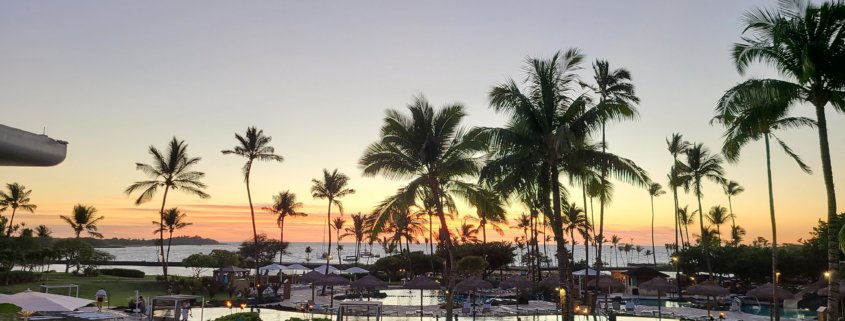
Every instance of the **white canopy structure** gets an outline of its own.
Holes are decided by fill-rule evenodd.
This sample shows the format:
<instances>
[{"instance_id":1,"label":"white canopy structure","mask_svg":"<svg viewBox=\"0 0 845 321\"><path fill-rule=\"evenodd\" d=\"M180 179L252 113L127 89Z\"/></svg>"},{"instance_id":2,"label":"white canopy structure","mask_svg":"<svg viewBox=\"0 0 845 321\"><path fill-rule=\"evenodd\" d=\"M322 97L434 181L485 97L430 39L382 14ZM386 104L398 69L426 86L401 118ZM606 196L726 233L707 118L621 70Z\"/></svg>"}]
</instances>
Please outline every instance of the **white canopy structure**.
<instances>
[{"instance_id":1,"label":"white canopy structure","mask_svg":"<svg viewBox=\"0 0 845 321\"><path fill-rule=\"evenodd\" d=\"M88 305L94 302L93 300L83 299L68 296L46 293L36 292L29 290L11 295L0 296L0 303L9 303L20 307L26 311L44 312L71 311Z\"/></svg>"},{"instance_id":2,"label":"white canopy structure","mask_svg":"<svg viewBox=\"0 0 845 321\"><path fill-rule=\"evenodd\" d=\"M343 270L344 273L351 274L360 274L369 273L369 271L365 269L358 267L353 267Z\"/></svg>"},{"instance_id":3,"label":"white canopy structure","mask_svg":"<svg viewBox=\"0 0 845 321\"><path fill-rule=\"evenodd\" d=\"M288 269L288 267L286 266L274 263L266 266L264 266L259 268L260 271L276 271Z\"/></svg>"},{"instance_id":4,"label":"white canopy structure","mask_svg":"<svg viewBox=\"0 0 845 321\"><path fill-rule=\"evenodd\" d=\"M598 271L590 268L586 268L586 269L579 270L572 273L573 276L585 276L589 275L590 276L594 276L598 275ZM606 271L602 271L601 275L610 275L610 273Z\"/></svg>"},{"instance_id":5,"label":"white canopy structure","mask_svg":"<svg viewBox=\"0 0 845 321\"><path fill-rule=\"evenodd\" d=\"M322 265L314 269L314 271L318 272L322 274L337 274L341 271L340 270L332 266L328 265Z\"/></svg>"},{"instance_id":6,"label":"white canopy structure","mask_svg":"<svg viewBox=\"0 0 845 321\"><path fill-rule=\"evenodd\" d=\"M294 270L307 271L311 271L311 269L300 264L294 264L287 266L285 270Z\"/></svg>"}]
</instances>

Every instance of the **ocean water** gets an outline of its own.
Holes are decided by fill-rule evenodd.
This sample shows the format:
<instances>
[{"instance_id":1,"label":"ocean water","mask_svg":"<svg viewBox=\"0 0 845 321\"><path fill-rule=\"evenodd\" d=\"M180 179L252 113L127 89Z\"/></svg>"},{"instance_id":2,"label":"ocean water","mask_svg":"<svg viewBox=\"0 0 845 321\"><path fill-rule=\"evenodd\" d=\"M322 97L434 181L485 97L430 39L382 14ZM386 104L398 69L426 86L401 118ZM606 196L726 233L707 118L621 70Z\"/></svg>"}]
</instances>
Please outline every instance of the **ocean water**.
<instances>
[{"instance_id":1,"label":"ocean water","mask_svg":"<svg viewBox=\"0 0 845 321\"><path fill-rule=\"evenodd\" d=\"M325 244L318 242L291 242L286 253L283 258L283 262L287 263L302 262L321 263L326 260L319 257L325 250ZM157 262L158 252L158 247L152 246L139 246L141 247L103 248L99 249L115 256L115 261L126 261ZM172 246L170 252L170 262L178 262L191 254L200 253L207 254L216 249L236 251L240 243L223 243L215 245L201 245L197 246L187 245ZM612 266L623 266L629 263L647 263L652 262L653 258L644 256L644 251L639 255L635 252L626 253L618 252L606 245L603 250L604 261ZM355 243L341 242L343 249L340 254L341 258L355 255ZM664 246L656 246L656 257L658 263L668 263L668 254ZM362 244L361 252L370 250L372 254L384 257L385 253L381 246L374 244L371 248ZM149 274L161 274L160 268L153 266L132 266ZM171 274L180 275L190 275L190 269L177 267L170 267ZM429 254L429 248L427 244L410 244L411 251L422 251ZM584 247L575 245L575 261L583 260L585 256ZM555 246L550 243L545 246L545 250L550 256L554 256ZM359 262L365 264L373 264L378 258L361 258ZM64 270L64 265L54 265L49 268L60 272ZM332 265L338 264L336 249L332 253ZM517 250L517 266L521 265L521 251ZM595 255L595 251L591 248L589 255L592 262ZM306 253L306 247L312 247L312 253ZM551 265L556 265L554 258ZM544 248L541 243L541 253ZM211 274L207 270L205 274ZM333 248L337 245L333 243ZM278 255L275 260L278 261Z\"/></svg>"}]
</instances>

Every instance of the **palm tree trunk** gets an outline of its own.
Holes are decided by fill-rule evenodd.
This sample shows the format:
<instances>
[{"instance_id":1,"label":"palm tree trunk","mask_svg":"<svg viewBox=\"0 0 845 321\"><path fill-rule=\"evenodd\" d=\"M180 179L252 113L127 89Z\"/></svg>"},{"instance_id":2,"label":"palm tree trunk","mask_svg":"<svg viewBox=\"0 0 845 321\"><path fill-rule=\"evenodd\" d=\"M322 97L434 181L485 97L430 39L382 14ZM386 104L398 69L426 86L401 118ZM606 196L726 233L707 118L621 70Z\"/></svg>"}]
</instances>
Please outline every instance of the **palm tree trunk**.
<instances>
[{"instance_id":1,"label":"palm tree trunk","mask_svg":"<svg viewBox=\"0 0 845 321\"><path fill-rule=\"evenodd\" d=\"M486 246L486 222L482 224L481 223L482 230L482 234L483 238L482 242L483 246ZM484 247L481 248L484 249Z\"/></svg>"},{"instance_id":2,"label":"palm tree trunk","mask_svg":"<svg viewBox=\"0 0 845 321\"><path fill-rule=\"evenodd\" d=\"M683 239L681 231L681 223L679 220L679 206L677 186L671 181L673 189L674 209L675 239L675 243L674 254L677 258L677 254L681 246L683 246ZM673 262L675 266L676 276L676 285L678 289L682 289L681 285L679 269L680 261L676 262ZM682 291L678 291L678 296L682 298ZM677 158L678 157L674 156L674 161L677 162ZM674 163L671 170L674 173ZM676 175L672 174L673 178ZM679 246L679 240L681 243Z\"/></svg>"},{"instance_id":3,"label":"palm tree trunk","mask_svg":"<svg viewBox=\"0 0 845 321\"><path fill-rule=\"evenodd\" d=\"M16 207L13 207L13 211L11 215L8 228L6 235L9 237L13 236L12 235L13 229L13 223L16 211Z\"/></svg>"},{"instance_id":4,"label":"palm tree trunk","mask_svg":"<svg viewBox=\"0 0 845 321\"><path fill-rule=\"evenodd\" d=\"M573 311L573 303L571 299L571 279L570 266L568 263L568 255L563 240L561 208L560 191L559 173L555 162L551 169L551 176L549 181L551 185L552 189L553 217L553 229L558 247L558 271L560 278L559 288L564 292L564 298L560 298L564 301L565 306L561 306L563 320L568 321L574 320L574 316L569 312Z\"/></svg>"},{"instance_id":5,"label":"palm tree trunk","mask_svg":"<svg viewBox=\"0 0 845 321\"><path fill-rule=\"evenodd\" d=\"M440 236L440 241L444 244L447 254L444 266L444 277L446 285L446 321L452 321L453 317L453 302L455 282L453 275L454 261L453 246L451 242L443 208L442 200L440 196L440 187L438 183L432 179L429 183L435 202L438 217L441 225Z\"/></svg>"},{"instance_id":6,"label":"palm tree trunk","mask_svg":"<svg viewBox=\"0 0 845 321\"><path fill-rule=\"evenodd\" d=\"M284 219L281 219L280 222L280 251L279 264L282 265L283 260L283 256L284 250L283 245Z\"/></svg>"},{"instance_id":7,"label":"palm tree trunk","mask_svg":"<svg viewBox=\"0 0 845 321\"><path fill-rule=\"evenodd\" d=\"M729 208L731 220L731 231L733 231L736 227L734 214L732 208L732 199L730 195L728 195L729 204Z\"/></svg>"},{"instance_id":8,"label":"palm tree trunk","mask_svg":"<svg viewBox=\"0 0 845 321\"><path fill-rule=\"evenodd\" d=\"M168 279L168 275L167 271L168 265L167 259L165 257L163 234L164 228L164 212L166 201L170 186L166 185L159 214L160 214L159 222L160 224L160 243L159 241L160 249L160 257L161 261L164 280L167 281ZM77 239L79 236L79 232L77 232Z\"/></svg>"},{"instance_id":9,"label":"palm tree trunk","mask_svg":"<svg viewBox=\"0 0 845 321\"><path fill-rule=\"evenodd\" d=\"M836 220L837 215L836 208L836 198L833 177L825 111L824 108L826 101L814 102L817 118L817 125L820 144L822 166L827 198L828 218L828 272L830 273L829 284L829 293L827 303L830 320L837 320L840 314L839 307L839 278L838 274L839 266L839 249L837 236L839 227L833 224Z\"/></svg>"},{"instance_id":10,"label":"palm tree trunk","mask_svg":"<svg viewBox=\"0 0 845 321\"><path fill-rule=\"evenodd\" d=\"M247 169L245 173L245 180L248 197L248 200L250 208L251 220L254 237L254 244L257 252L259 248L257 230L255 221L254 208L251 197L250 183L249 179L250 177L252 160L248 161ZM256 287L258 296L258 301L261 302L262 300L262 291L258 289L259 283L259 264L258 255L256 252L256 256L254 259L254 268L255 270L254 283Z\"/></svg>"},{"instance_id":11,"label":"palm tree trunk","mask_svg":"<svg viewBox=\"0 0 845 321\"><path fill-rule=\"evenodd\" d=\"M772 182L769 135L767 132L764 136L766 147L766 160L767 170L769 202L772 231L772 279L774 284L772 302L773 302L772 311L772 317L774 321L780 321L780 316L777 286L778 282L777 273L778 254L777 249L777 241L776 218L775 214Z\"/></svg>"},{"instance_id":12,"label":"palm tree trunk","mask_svg":"<svg viewBox=\"0 0 845 321\"><path fill-rule=\"evenodd\" d=\"M599 196L600 202L599 232L597 237L594 241L597 248L596 262L597 278L600 273L603 265L601 261L602 250L603 246L602 245L604 240L603 233L604 222L605 204L606 193L604 192ZM603 120L602 125L602 154L606 157L606 141L605 124ZM604 188L607 172L606 166L602 162L601 171L601 178L602 188ZM594 314L596 309L593 309Z\"/></svg>"},{"instance_id":13,"label":"palm tree trunk","mask_svg":"<svg viewBox=\"0 0 845 321\"><path fill-rule=\"evenodd\" d=\"M336 229L337 245L338 263L340 268L340 265L342 265L341 251L340 238L341 240L340 233L340 229Z\"/></svg>"},{"instance_id":14,"label":"palm tree trunk","mask_svg":"<svg viewBox=\"0 0 845 321\"><path fill-rule=\"evenodd\" d=\"M701 233L701 244L703 251L708 272L708 275L712 277L712 269L709 251L709 239L707 231L705 229L703 222L703 214L701 202L701 197L700 193L696 193L698 202L699 212L699 218ZM700 192L700 186L695 190ZM697 181L697 185L701 184Z\"/></svg>"},{"instance_id":15,"label":"palm tree trunk","mask_svg":"<svg viewBox=\"0 0 845 321\"><path fill-rule=\"evenodd\" d=\"M169 262L169 255L172 243L172 238L173 230L170 230L169 232L167 249L166 260L167 261Z\"/></svg>"},{"instance_id":16,"label":"palm tree trunk","mask_svg":"<svg viewBox=\"0 0 845 321\"><path fill-rule=\"evenodd\" d=\"M429 239L428 237L430 253L428 254L432 255L434 254L433 245L433 218L430 212L429 215Z\"/></svg>"},{"instance_id":17,"label":"palm tree trunk","mask_svg":"<svg viewBox=\"0 0 845 321\"><path fill-rule=\"evenodd\" d=\"M332 229L330 216L333 199L330 196L328 199L327 222L328 227L327 229L328 233L327 244L326 267L326 274L328 274L328 266L330 265L331 253L332 251L331 246L332 242L331 235L331 231ZM323 291L325 293L325 285Z\"/></svg>"},{"instance_id":18,"label":"palm tree trunk","mask_svg":"<svg viewBox=\"0 0 845 321\"><path fill-rule=\"evenodd\" d=\"M653 262L656 270L657 267L656 256L656 251L654 235L654 222L655 216L654 207L653 196L651 196L651 207L652 211L651 224L651 235L652 251L654 255L653 256Z\"/></svg>"}]
</instances>

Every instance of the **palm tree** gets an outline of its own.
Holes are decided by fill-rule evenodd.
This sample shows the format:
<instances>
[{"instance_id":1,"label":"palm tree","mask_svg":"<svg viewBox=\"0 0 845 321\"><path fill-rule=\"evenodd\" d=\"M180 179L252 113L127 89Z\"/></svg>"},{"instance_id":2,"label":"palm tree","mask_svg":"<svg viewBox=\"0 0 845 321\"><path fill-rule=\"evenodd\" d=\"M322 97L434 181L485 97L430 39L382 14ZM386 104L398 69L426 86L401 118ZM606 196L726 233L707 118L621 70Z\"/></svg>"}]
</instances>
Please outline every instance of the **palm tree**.
<instances>
[{"instance_id":1,"label":"palm tree","mask_svg":"<svg viewBox=\"0 0 845 321\"><path fill-rule=\"evenodd\" d=\"M263 131L253 126L247 128L245 135L234 134L239 144L229 150L220 151L225 155L232 154L246 158L246 162L242 169L244 177L250 209L251 218L255 247L259 248L257 230L255 222L255 217L250 188L250 177L254 161L270 161L281 162L284 160L282 156L275 154L275 150L270 144L272 137L264 135ZM256 280L258 275L258 259L255 260Z\"/></svg>"},{"instance_id":2,"label":"palm tree","mask_svg":"<svg viewBox=\"0 0 845 321\"><path fill-rule=\"evenodd\" d=\"M148 152L153 158L153 164L136 163L136 169L147 175L151 179L144 181L138 181L129 186L124 192L129 196L137 191L141 192L134 204L139 205L151 200L159 189L164 188L163 197L159 213L159 221L164 222L165 207L169 190L180 190L186 193L205 199L211 197L203 191L207 186L200 181L204 176L204 172L194 171L193 167L202 159L198 157L189 157L187 153L188 144L174 137L169 143L165 155L154 146L149 146ZM159 258L162 265L163 277L167 279L167 262L165 255L163 234L160 234L159 245L160 249ZM163 229L163 225L158 228Z\"/></svg>"},{"instance_id":3,"label":"palm tree","mask_svg":"<svg viewBox=\"0 0 845 321\"><path fill-rule=\"evenodd\" d=\"M464 244L474 244L479 243L478 235L479 231L479 227L467 222L466 218L464 218L460 226L455 228L455 235L457 243Z\"/></svg>"},{"instance_id":4,"label":"palm tree","mask_svg":"<svg viewBox=\"0 0 845 321\"><path fill-rule=\"evenodd\" d=\"M497 224L507 224L504 200L498 193L490 189L478 186L478 193L474 196L480 199L471 198L470 202L476 209L477 219L479 223L478 227L482 233L482 244L486 244L487 238L486 228L489 224L500 236L504 235L504 231Z\"/></svg>"},{"instance_id":5,"label":"palm tree","mask_svg":"<svg viewBox=\"0 0 845 321\"><path fill-rule=\"evenodd\" d=\"M652 214L651 225L651 229L652 253L656 253L656 250L654 236L654 220L655 216L654 211L654 201L653 203L654 198L659 196L665 194L665 191L663 191L662 186L658 183L652 183L648 188L648 192L650 196L651 202ZM656 255L653 257L655 269L657 265L656 259Z\"/></svg>"},{"instance_id":6,"label":"palm tree","mask_svg":"<svg viewBox=\"0 0 845 321\"><path fill-rule=\"evenodd\" d=\"M154 232L154 234L163 234L164 232L168 232L168 243L165 257L165 261L169 261L169 253L171 248L173 233L177 231L193 224L186 221L187 214L182 212L177 208L172 208L165 211L163 222L153 221L152 224L159 226Z\"/></svg>"},{"instance_id":7,"label":"palm tree","mask_svg":"<svg viewBox=\"0 0 845 321\"><path fill-rule=\"evenodd\" d=\"M332 226L331 227L335 229L336 233L337 241L337 245L338 265L342 264L342 260L341 253L342 247L340 243L341 239L345 236L340 233L344 227L346 220L341 217L337 217L331 222Z\"/></svg>"},{"instance_id":8,"label":"palm tree","mask_svg":"<svg viewBox=\"0 0 845 321\"><path fill-rule=\"evenodd\" d=\"M97 209L92 206L86 206L78 203L73 209L71 216L60 215L60 218L69 224L73 230L77 239L80 238L80 234L84 231L94 238L103 238L102 234L98 232L97 224L104 219L104 216L95 217Z\"/></svg>"},{"instance_id":9,"label":"palm tree","mask_svg":"<svg viewBox=\"0 0 845 321\"><path fill-rule=\"evenodd\" d=\"M745 228L740 227L742 226L736 225L738 226L733 226L731 229L731 242L733 246L737 246L742 242L743 238L746 234L746 232Z\"/></svg>"},{"instance_id":10,"label":"palm tree","mask_svg":"<svg viewBox=\"0 0 845 321\"><path fill-rule=\"evenodd\" d=\"M365 237L368 232L369 228L367 220L367 216L360 213L351 215L352 221L352 226L345 229L346 233L342 236L350 236L354 237L356 245L355 250L355 263L357 264L359 259L360 251L360 247Z\"/></svg>"},{"instance_id":11,"label":"palm tree","mask_svg":"<svg viewBox=\"0 0 845 321\"><path fill-rule=\"evenodd\" d=\"M695 217L694 215L697 211L690 212L686 204L683 208L679 208L678 213L679 224L683 227L685 231L684 235L686 236L686 242L688 248L691 243L689 232L689 226L695 224Z\"/></svg>"},{"instance_id":12,"label":"palm tree","mask_svg":"<svg viewBox=\"0 0 845 321\"><path fill-rule=\"evenodd\" d=\"M728 197L729 204L729 208L731 220L731 224L732 228L736 226L734 213L732 209L732 197L744 192L744 188L737 182L732 180L728 180L723 186L723 190Z\"/></svg>"},{"instance_id":13,"label":"palm tree","mask_svg":"<svg viewBox=\"0 0 845 321\"><path fill-rule=\"evenodd\" d=\"M808 174L812 171L795 152L778 137L774 134L774 130L816 126L816 122L806 117L793 117L787 116L787 102L774 100L763 94L752 92L733 92L729 91L720 101L716 109L717 115L713 118L713 122L717 122L726 127L725 139L722 151L728 161L733 162L738 161L741 149L752 141L763 139L765 145L769 199L770 216L772 227L772 280L777 280L777 242L776 223L772 183L770 139L774 138L779 144L787 155L794 159L801 169ZM780 317L779 312L775 312L772 317L777 321ZM732 191L742 191L741 187ZM775 295L773 300L777 300L777 292Z\"/></svg>"},{"instance_id":14,"label":"palm tree","mask_svg":"<svg viewBox=\"0 0 845 321\"><path fill-rule=\"evenodd\" d=\"M306 246L305 250L306 256L307 254L306 261L309 262L310 262L310 257L313 250L310 246Z\"/></svg>"},{"instance_id":15,"label":"palm tree","mask_svg":"<svg viewBox=\"0 0 845 321\"><path fill-rule=\"evenodd\" d=\"M51 237L52 232L47 226L43 225L38 225L35 230L37 237L43 239Z\"/></svg>"},{"instance_id":16,"label":"palm tree","mask_svg":"<svg viewBox=\"0 0 845 321\"><path fill-rule=\"evenodd\" d=\"M721 225L726 223L729 217L728 210L720 205L716 205L711 208L708 213L706 219L712 224L716 226L716 233L720 244L721 242L721 228L720 230Z\"/></svg>"},{"instance_id":17,"label":"palm tree","mask_svg":"<svg viewBox=\"0 0 845 321\"><path fill-rule=\"evenodd\" d=\"M614 256L616 260L616 264L618 267L619 263L618 256L619 250L618 246L621 239L622 238L615 234L611 236L610 241L614 249Z\"/></svg>"},{"instance_id":18,"label":"palm tree","mask_svg":"<svg viewBox=\"0 0 845 321\"><path fill-rule=\"evenodd\" d=\"M708 235L705 231L701 201L703 194L702 180L707 179L719 184L723 184L724 180L724 171L722 167L722 159L717 155L712 155L708 149L701 144L694 144L686 150L686 163L677 163L680 171L679 177L684 180L689 181L698 201L698 207L700 228L702 232L702 247L709 274L712 275L712 267L710 261L709 244Z\"/></svg>"},{"instance_id":19,"label":"palm tree","mask_svg":"<svg viewBox=\"0 0 845 321\"><path fill-rule=\"evenodd\" d=\"M327 248L328 254L326 257L326 266L330 265L331 254L331 227L332 229L331 212L332 207L334 204L343 215L343 207L342 203L339 199L348 195L354 194L355 190L347 187L349 181L349 177L335 169L331 172L324 168L322 180L312 179L312 188L311 186L312 197L319 199L328 199L327 219L328 233L328 243Z\"/></svg>"},{"instance_id":20,"label":"palm tree","mask_svg":"<svg viewBox=\"0 0 845 321\"><path fill-rule=\"evenodd\" d=\"M454 259L453 246L449 234L444 203L453 195L467 196L475 193L474 184L463 182L461 178L478 174L481 158L478 154L487 150L487 140L481 130L460 130L460 122L465 116L464 107L458 104L448 105L436 111L425 98L420 96L408 107L410 117L395 110L388 110L381 131L381 139L368 147L359 162L365 176L383 175L393 179L412 178L409 182L381 204L380 208L406 208L413 204L422 189L427 189L431 194L440 224L440 242L447 252L444 268L444 279L447 291L446 300L447 321L451 321L453 305L452 300L455 281L453 277ZM376 211L374 230L382 228L393 211Z\"/></svg>"},{"instance_id":21,"label":"palm tree","mask_svg":"<svg viewBox=\"0 0 845 321\"><path fill-rule=\"evenodd\" d=\"M32 213L37 209L37 205L33 204L30 204L30 195L33 190L27 190L26 187L17 183L6 183L7 191L0 191L0 212L6 211L10 207L12 210L11 218L9 221L6 236L12 236L14 225L13 223L17 208Z\"/></svg>"},{"instance_id":22,"label":"palm tree","mask_svg":"<svg viewBox=\"0 0 845 321\"><path fill-rule=\"evenodd\" d=\"M783 79L750 79L730 89L737 93L751 92L763 93L781 102L806 102L814 107L817 121L822 168L826 191L829 222L833 222L837 214L835 193L825 108L831 104L836 111L844 111L842 98L845 93L845 75L842 63L845 50L845 30L842 26L845 19L845 5L840 1L823 2L818 4L805 0L781 1L778 10L757 9L746 14L744 32L752 35L743 37L741 42L734 45L732 57L738 70L743 75L753 62L762 62L772 66L781 74ZM839 279L837 275L840 254L836 246L828 246L828 270L831 274L830 291L827 304L830 318L835 319L839 318ZM835 224L828 224L829 244L837 244ZM780 107L789 108L797 104L788 104Z\"/></svg>"},{"instance_id":23,"label":"palm tree","mask_svg":"<svg viewBox=\"0 0 845 321\"><path fill-rule=\"evenodd\" d=\"M669 186L672 188L675 211L675 239L676 255L678 250L679 238L683 240L683 236L681 233L682 226L678 216L679 212L678 187L682 187L685 183L679 176L679 171L676 165L678 162L678 156L686 152L689 147L689 143L684 140L681 134L677 133L673 133L671 137L666 139L667 148L673 159L673 162L668 175Z\"/></svg>"},{"instance_id":24,"label":"palm tree","mask_svg":"<svg viewBox=\"0 0 845 321\"><path fill-rule=\"evenodd\" d=\"M273 195L273 204L269 207L263 207L262 209L269 212L271 214L276 215L277 224L280 230L280 243L284 243L284 223L286 218L291 217L303 217L308 215L298 210L304 205L300 202L297 202L296 195L288 191L283 191L276 195ZM279 260L279 264L281 265L283 261L284 247L280 247Z\"/></svg>"},{"instance_id":25,"label":"palm tree","mask_svg":"<svg viewBox=\"0 0 845 321\"><path fill-rule=\"evenodd\" d=\"M618 110L617 116L621 116L625 119L634 119L638 115L634 105L639 104L639 99L636 95L630 72L625 68L611 69L608 61L604 60L596 60L593 65L594 77L595 85L590 87L599 98L599 105L614 105ZM596 267L600 273L602 265L601 258L603 238L604 216L605 198L599 197L600 205L599 230L596 238L597 250L597 262ZM606 147L607 147L605 131L606 121L602 119L601 123L602 149L602 153L606 153ZM604 185L607 178L607 170L606 166L601 166L601 175L600 182Z\"/></svg>"},{"instance_id":26,"label":"palm tree","mask_svg":"<svg viewBox=\"0 0 845 321\"><path fill-rule=\"evenodd\" d=\"M421 234L425 229L422 221L418 219L418 216L414 215L408 211L396 211L390 219L392 225L393 239L398 242L400 250L403 238L406 244L405 251L407 255L410 255L410 243L416 242L416 235Z\"/></svg>"},{"instance_id":27,"label":"palm tree","mask_svg":"<svg viewBox=\"0 0 845 321\"><path fill-rule=\"evenodd\" d=\"M563 230L569 232L571 243L571 253L573 253L573 265L574 263L575 232L588 231L590 224L583 210L572 203L565 206ZM589 243L585 242L585 247Z\"/></svg>"}]
</instances>

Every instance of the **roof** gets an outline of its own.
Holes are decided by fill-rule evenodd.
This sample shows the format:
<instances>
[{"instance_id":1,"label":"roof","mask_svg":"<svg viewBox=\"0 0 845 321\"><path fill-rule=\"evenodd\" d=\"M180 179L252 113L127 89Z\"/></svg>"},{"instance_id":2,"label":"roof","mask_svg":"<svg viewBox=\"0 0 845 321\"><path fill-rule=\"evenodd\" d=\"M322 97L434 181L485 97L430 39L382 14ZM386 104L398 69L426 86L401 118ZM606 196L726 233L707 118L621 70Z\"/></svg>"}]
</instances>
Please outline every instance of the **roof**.
<instances>
[{"instance_id":1,"label":"roof","mask_svg":"<svg viewBox=\"0 0 845 321\"><path fill-rule=\"evenodd\" d=\"M630 269L625 272L629 277L642 277L647 278L652 277L650 278L657 277L669 277L669 275L665 274L650 267L637 267L639 268Z\"/></svg>"},{"instance_id":2,"label":"roof","mask_svg":"<svg viewBox=\"0 0 845 321\"><path fill-rule=\"evenodd\" d=\"M248 272L249 270L242 268L234 266L228 266L230 267L225 267L217 270L215 271L222 272Z\"/></svg>"}]
</instances>

